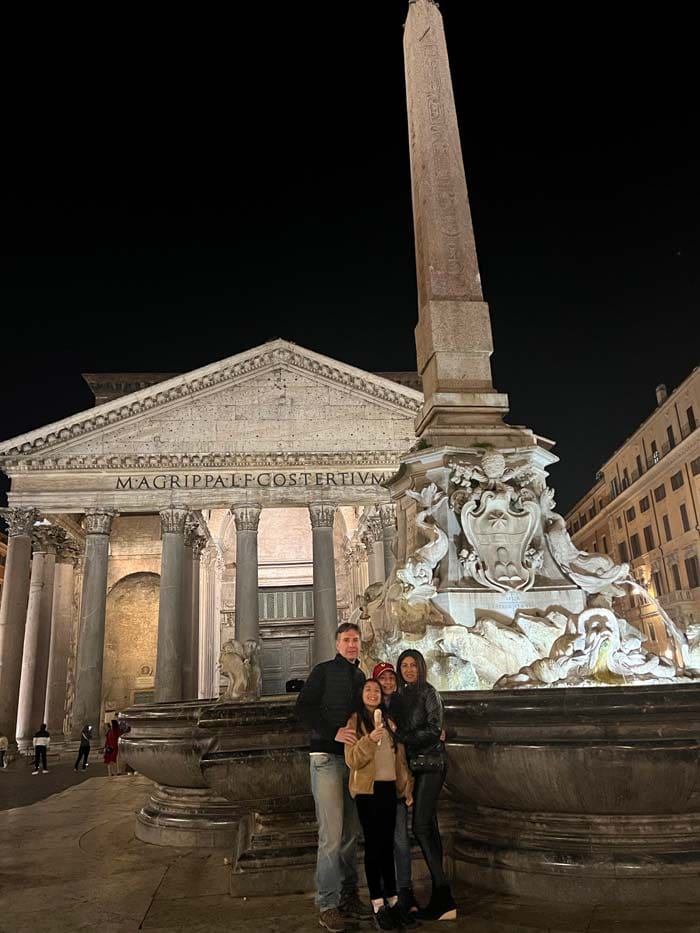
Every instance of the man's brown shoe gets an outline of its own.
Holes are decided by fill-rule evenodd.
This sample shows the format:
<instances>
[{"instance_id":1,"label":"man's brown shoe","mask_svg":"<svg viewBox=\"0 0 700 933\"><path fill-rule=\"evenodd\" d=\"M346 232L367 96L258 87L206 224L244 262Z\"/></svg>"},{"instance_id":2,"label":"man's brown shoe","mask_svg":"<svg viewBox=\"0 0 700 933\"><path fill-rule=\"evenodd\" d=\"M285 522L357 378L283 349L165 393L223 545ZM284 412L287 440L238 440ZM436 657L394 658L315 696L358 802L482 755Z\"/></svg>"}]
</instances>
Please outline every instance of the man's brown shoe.
<instances>
[{"instance_id":1,"label":"man's brown shoe","mask_svg":"<svg viewBox=\"0 0 700 933\"><path fill-rule=\"evenodd\" d=\"M365 904L359 897L357 892L341 895L339 907L340 914L347 919L362 920L372 918L373 914L372 908L369 904Z\"/></svg>"},{"instance_id":2,"label":"man's brown shoe","mask_svg":"<svg viewBox=\"0 0 700 933\"><path fill-rule=\"evenodd\" d=\"M347 929L344 919L337 908L333 908L319 912L319 925L332 933L346 933Z\"/></svg>"}]
</instances>

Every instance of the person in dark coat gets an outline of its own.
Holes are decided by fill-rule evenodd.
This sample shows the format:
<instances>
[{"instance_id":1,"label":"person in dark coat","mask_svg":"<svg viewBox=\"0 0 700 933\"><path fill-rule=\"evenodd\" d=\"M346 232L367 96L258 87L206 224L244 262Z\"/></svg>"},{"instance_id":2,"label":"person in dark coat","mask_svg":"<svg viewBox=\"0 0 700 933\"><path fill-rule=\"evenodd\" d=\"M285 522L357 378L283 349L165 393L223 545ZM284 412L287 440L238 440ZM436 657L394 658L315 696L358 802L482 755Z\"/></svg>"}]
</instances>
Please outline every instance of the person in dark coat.
<instances>
[{"instance_id":1,"label":"person in dark coat","mask_svg":"<svg viewBox=\"0 0 700 933\"><path fill-rule=\"evenodd\" d=\"M418 650L408 649L400 654L397 662L398 684L398 697L391 705L398 725L395 735L397 741L405 745L410 768L414 774L413 811L413 832L420 846L432 879L432 891L428 905L418 912L418 918L428 920L445 920L456 919L456 907L443 866L443 852L437 816L438 799L445 779L447 760L443 738L443 708L440 694L427 680L427 670L423 655Z\"/></svg>"},{"instance_id":2,"label":"person in dark coat","mask_svg":"<svg viewBox=\"0 0 700 933\"><path fill-rule=\"evenodd\" d=\"M85 770L88 766L88 758L91 748L92 725L86 723L81 732L80 743L78 753L74 767L77 772L82 759L82 769Z\"/></svg>"},{"instance_id":3,"label":"person in dark coat","mask_svg":"<svg viewBox=\"0 0 700 933\"><path fill-rule=\"evenodd\" d=\"M356 845L360 827L356 807L349 793L349 771L344 755L345 745L354 745L357 741L355 730L347 726L365 677L359 668L360 630L354 623L342 623L336 631L336 658L316 665L303 686L296 704L297 715L310 732L310 762L311 784L318 823L317 892L316 902L320 910L319 924L332 933L341 933L346 930L345 920L371 919L371 908L360 901L357 890L358 880L356 857Z\"/></svg>"},{"instance_id":4,"label":"person in dark coat","mask_svg":"<svg viewBox=\"0 0 700 933\"><path fill-rule=\"evenodd\" d=\"M43 773L48 773L47 764L47 752L50 742L50 736L45 723L42 723L40 729L35 734L33 738L33 745L35 753L35 768L32 774L35 775L43 771Z\"/></svg>"}]
</instances>

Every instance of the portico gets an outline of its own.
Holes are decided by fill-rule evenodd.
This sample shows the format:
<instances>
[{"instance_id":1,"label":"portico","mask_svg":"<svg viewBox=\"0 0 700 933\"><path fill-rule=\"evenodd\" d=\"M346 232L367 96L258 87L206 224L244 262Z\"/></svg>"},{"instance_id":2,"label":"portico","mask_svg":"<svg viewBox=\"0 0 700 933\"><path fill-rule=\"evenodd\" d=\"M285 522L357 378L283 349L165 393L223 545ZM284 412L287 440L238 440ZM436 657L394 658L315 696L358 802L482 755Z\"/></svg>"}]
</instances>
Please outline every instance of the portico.
<instances>
[{"instance_id":1,"label":"portico","mask_svg":"<svg viewBox=\"0 0 700 933\"><path fill-rule=\"evenodd\" d=\"M85 722L102 722L104 716L135 702L219 695L218 655L222 642L230 638L262 642L263 692L283 692L288 677L304 677L313 662L332 654L335 627L354 612L367 584L384 580L393 563L394 511L383 483L398 469L399 458L415 441L413 425L423 397L412 387L339 363L280 339L218 363L105 401L88 411L1 444L0 466L11 477L9 550L0 629L0 673L3 697L0 728L14 737L21 682L26 734L33 735L40 696L55 728L59 719L75 735Z\"/></svg>"}]
</instances>

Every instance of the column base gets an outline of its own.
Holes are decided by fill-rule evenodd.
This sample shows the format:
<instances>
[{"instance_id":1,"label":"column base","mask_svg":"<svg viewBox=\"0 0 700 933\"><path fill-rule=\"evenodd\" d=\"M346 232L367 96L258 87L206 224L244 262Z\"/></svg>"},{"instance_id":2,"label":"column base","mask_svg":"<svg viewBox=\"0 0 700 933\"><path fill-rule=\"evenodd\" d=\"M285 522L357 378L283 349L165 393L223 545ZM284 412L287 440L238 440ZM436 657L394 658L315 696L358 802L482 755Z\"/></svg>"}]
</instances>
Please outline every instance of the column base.
<instances>
[{"instance_id":1,"label":"column base","mask_svg":"<svg viewBox=\"0 0 700 933\"><path fill-rule=\"evenodd\" d=\"M156 789L148 802L137 815L135 831L136 838L149 844L193 848L233 848L237 846L241 816L240 808L204 789L168 787L156 784Z\"/></svg>"}]
</instances>

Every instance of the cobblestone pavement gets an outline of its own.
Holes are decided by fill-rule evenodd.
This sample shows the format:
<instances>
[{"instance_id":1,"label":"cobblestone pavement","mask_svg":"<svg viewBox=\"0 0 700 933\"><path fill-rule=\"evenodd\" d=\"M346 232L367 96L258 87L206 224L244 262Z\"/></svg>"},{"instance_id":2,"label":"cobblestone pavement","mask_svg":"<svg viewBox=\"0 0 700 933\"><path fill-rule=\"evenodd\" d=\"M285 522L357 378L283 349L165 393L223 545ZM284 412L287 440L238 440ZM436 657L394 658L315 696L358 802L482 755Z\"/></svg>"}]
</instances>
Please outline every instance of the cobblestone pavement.
<instances>
[{"instance_id":1,"label":"cobblestone pavement","mask_svg":"<svg viewBox=\"0 0 700 933\"><path fill-rule=\"evenodd\" d=\"M185 850L145 845L134 838L134 817L149 792L151 782L140 776L112 778L92 777L38 802L0 812L0 933L21 933L46 928L55 933L73 933L95 929L103 933L170 933L175 930L190 933L297 933L320 930L312 898L306 895L242 900L229 896L230 866L223 861L230 853L223 850ZM603 907L576 911L554 901L551 905L535 904L473 891L459 897L460 917L456 923L424 924L425 933L460 931L479 933L651 933L700 932L700 916L696 905L675 905L672 909L648 907L625 911ZM357 927L358 933L372 929L369 923Z\"/></svg>"}]
</instances>

